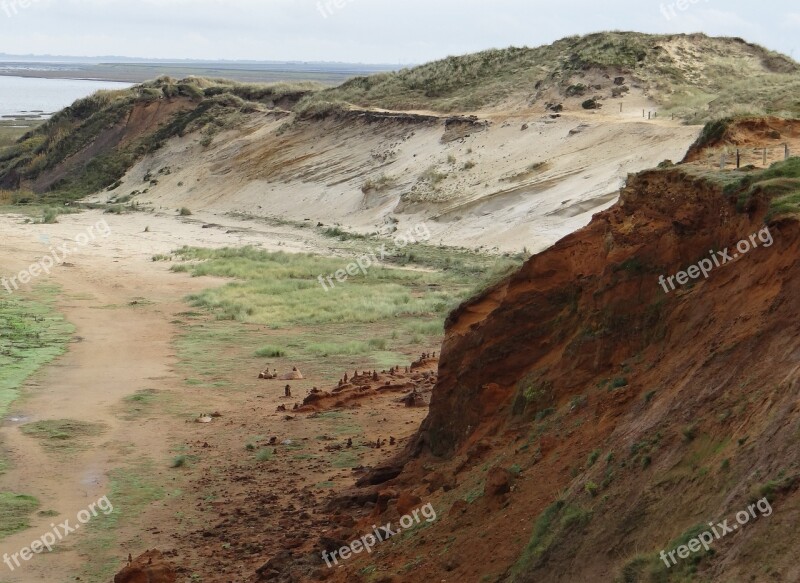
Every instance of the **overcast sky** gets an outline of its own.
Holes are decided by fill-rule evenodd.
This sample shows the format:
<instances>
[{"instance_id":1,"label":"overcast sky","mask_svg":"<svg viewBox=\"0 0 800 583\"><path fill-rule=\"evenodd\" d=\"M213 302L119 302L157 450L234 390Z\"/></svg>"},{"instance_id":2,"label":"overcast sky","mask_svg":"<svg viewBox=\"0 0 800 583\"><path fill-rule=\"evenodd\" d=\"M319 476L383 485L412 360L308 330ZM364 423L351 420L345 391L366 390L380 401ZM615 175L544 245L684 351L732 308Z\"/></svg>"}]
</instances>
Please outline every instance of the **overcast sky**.
<instances>
[{"instance_id":1,"label":"overcast sky","mask_svg":"<svg viewBox=\"0 0 800 583\"><path fill-rule=\"evenodd\" d=\"M512 45L539 46L569 35L608 30L635 30L645 32L704 32L712 35L737 36L799 58L800 4L797 0L679 0L638 0L179 0L0 0L0 53L88 56L109 55L155 58L240 59L261 60L339 61L373 63L418 63L450 55Z\"/></svg>"}]
</instances>

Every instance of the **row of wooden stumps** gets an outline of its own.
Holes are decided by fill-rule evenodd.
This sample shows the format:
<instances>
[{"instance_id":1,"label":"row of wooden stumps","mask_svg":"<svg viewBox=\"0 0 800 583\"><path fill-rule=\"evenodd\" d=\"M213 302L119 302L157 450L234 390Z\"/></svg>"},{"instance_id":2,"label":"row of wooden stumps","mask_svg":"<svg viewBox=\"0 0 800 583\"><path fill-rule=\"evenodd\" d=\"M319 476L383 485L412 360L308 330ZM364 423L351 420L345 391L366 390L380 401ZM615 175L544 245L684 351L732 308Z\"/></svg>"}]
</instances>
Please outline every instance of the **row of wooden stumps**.
<instances>
[{"instance_id":1,"label":"row of wooden stumps","mask_svg":"<svg viewBox=\"0 0 800 583\"><path fill-rule=\"evenodd\" d=\"M655 119L659 116L657 111L648 111L645 109L643 109L643 118L647 118L648 120ZM620 113L623 113L623 105L624 104L620 103ZM675 114L673 112L672 116L672 120L676 119L675 118Z\"/></svg>"},{"instance_id":2,"label":"row of wooden stumps","mask_svg":"<svg viewBox=\"0 0 800 583\"><path fill-rule=\"evenodd\" d=\"M764 147L762 150L762 163L763 167L767 168L767 160L768 148ZM741 150L737 147L736 154L736 168L741 169ZM727 154L723 153L721 156L720 165L720 169L724 169L727 165ZM788 144L784 144L784 160L786 160L792 155Z\"/></svg>"}]
</instances>

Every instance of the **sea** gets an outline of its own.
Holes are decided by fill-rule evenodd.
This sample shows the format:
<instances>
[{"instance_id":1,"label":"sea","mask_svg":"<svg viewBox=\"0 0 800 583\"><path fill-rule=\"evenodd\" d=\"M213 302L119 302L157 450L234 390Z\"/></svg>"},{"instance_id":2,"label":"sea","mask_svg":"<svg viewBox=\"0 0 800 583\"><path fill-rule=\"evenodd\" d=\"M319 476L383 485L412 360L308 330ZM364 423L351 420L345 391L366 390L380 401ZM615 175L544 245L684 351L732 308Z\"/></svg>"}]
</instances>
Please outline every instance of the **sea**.
<instances>
[{"instance_id":1,"label":"sea","mask_svg":"<svg viewBox=\"0 0 800 583\"><path fill-rule=\"evenodd\" d=\"M124 89L130 87L130 83L111 82L90 80L56 79L18 77L12 76L0 76L0 120L12 120L16 118L39 119L45 119L54 113L71 104L76 100L90 95L98 90L107 89Z\"/></svg>"}]
</instances>

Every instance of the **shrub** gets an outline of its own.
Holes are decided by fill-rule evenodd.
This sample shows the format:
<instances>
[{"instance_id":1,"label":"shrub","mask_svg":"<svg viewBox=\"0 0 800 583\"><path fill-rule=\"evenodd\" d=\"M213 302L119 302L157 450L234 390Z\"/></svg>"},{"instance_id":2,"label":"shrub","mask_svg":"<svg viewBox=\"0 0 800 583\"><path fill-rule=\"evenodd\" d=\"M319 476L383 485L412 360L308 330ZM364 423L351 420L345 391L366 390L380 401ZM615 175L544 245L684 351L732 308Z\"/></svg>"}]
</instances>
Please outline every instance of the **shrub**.
<instances>
[{"instance_id":1,"label":"shrub","mask_svg":"<svg viewBox=\"0 0 800 583\"><path fill-rule=\"evenodd\" d=\"M626 378L622 377L617 377L612 381L611 386L611 390L612 390L624 387L628 385L628 382Z\"/></svg>"},{"instance_id":2,"label":"shrub","mask_svg":"<svg viewBox=\"0 0 800 583\"><path fill-rule=\"evenodd\" d=\"M44 209L41 221L44 224L53 224L58 222L59 211L54 208L48 207Z\"/></svg>"},{"instance_id":3,"label":"shrub","mask_svg":"<svg viewBox=\"0 0 800 583\"><path fill-rule=\"evenodd\" d=\"M576 84L570 86L566 89L565 94L568 97L578 96L582 96L587 92L587 87L583 84Z\"/></svg>"},{"instance_id":4,"label":"shrub","mask_svg":"<svg viewBox=\"0 0 800 583\"><path fill-rule=\"evenodd\" d=\"M271 345L267 345L256 350L255 355L256 357L263 358L267 357L271 358L286 357L286 352L282 348L275 346Z\"/></svg>"},{"instance_id":5,"label":"shrub","mask_svg":"<svg viewBox=\"0 0 800 583\"><path fill-rule=\"evenodd\" d=\"M179 216L183 216L183 217L187 216L191 216L193 214L191 210L186 207L182 207L178 212L179 212Z\"/></svg>"},{"instance_id":6,"label":"shrub","mask_svg":"<svg viewBox=\"0 0 800 583\"><path fill-rule=\"evenodd\" d=\"M435 166L430 166L421 174L421 179L427 181L433 186L437 185L448 177L448 174L444 173L438 171Z\"/></svg>"},{"instance_id":7,"label":"shrub","mask_svg":"<svg viewBox=\"0 0 800 583\"><path fill-rule=\"evenodd\" d=\"M173 458L171 465L172 468L179 468L185 466L188 460L187 456L183 455L180 455Z\"/></svg>"}]
</instances>

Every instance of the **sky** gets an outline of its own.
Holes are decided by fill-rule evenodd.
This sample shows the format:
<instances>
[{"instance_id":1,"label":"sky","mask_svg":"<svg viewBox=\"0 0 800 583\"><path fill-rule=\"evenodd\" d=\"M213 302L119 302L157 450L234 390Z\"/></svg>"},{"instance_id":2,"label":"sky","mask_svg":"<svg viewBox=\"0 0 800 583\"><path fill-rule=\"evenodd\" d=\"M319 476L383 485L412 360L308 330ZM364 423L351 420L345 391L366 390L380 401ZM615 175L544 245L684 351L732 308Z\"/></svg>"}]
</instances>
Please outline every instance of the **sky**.
<instances>
[{"instance_id":1,"label":"sky","mask_svg":"<svg viewBox=\"0 0 800 583\"><path fill-rule=\"evenodd\" d=\"M83 56L109 55L147 58L233 60L324 61L405 64L420 63L448 56L510 46L538 46L572 35L608 30L632 30L655 33L702 32L716 36L737 36L800 59L800 3L796 0L770 0L766 3L741 0L461 0L0 0L0 53Z\"/></svg>"}]
</instances>

